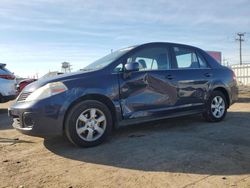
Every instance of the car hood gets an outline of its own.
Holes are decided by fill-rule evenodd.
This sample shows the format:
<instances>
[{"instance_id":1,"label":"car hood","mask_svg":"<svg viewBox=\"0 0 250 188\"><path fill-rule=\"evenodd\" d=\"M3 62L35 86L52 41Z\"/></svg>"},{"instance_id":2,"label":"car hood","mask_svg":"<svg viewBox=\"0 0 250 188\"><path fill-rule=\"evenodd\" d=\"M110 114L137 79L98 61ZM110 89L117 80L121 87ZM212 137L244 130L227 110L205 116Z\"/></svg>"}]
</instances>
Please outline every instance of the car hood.
<instances>
[{"instance_id":1,"label":"car hood","mask_svg":"<svg viewBox=\"0 0 250 188\"><path fill-rule=\"evenodd\" d=\"M49 83L56 82L63 82L69 80L75 79L79 79L85 77L86 77L92 74L97 71L78 71L80 72L68 73L56 76L51 77L53 78L40 79L28 85L24 88L23 92L32 92L41 87Z\"/></svg>"}]
</instances>

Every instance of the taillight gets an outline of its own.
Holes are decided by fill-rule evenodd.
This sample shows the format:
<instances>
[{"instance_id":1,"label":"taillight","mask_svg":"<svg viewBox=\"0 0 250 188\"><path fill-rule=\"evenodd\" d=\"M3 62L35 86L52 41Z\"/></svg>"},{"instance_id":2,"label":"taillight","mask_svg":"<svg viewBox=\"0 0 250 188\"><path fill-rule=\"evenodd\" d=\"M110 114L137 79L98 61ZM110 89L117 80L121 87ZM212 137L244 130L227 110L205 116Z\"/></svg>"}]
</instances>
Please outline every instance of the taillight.
<instances>
[{"instance_id":1,"label":"taillight","mask_svg":"<svg viewBox=\"0 0 250 188\"><path fill-rule=\"evenodd\" d=\"M15 76L13 75L1 75L0 73L0 78L10 80L14 80L15 78Z\"/></svg>"}]
</instances>

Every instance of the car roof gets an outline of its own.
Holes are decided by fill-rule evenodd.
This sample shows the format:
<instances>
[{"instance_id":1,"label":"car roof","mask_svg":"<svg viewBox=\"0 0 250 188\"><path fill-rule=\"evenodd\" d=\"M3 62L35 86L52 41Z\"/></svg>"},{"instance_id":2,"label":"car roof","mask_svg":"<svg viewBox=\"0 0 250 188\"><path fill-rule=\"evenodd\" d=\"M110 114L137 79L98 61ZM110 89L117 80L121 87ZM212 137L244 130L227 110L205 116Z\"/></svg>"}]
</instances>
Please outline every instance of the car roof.
<instances>
[{"instance_id":1,"label":"car roof","mask_svg":"<svg viewBox=\"0 0 250 188\"><path fill-rule=\"evenodd\" d=\"M197 47L185 44L178 43L168 42L148 42L150 43L145 43L133 46L136 48L136 47L140 47L154 45L169 45L174 46L176 45L186 47L193 48L201 50L203 50Z\"/></svg>"},{"instance_id":2,"label":"car roof","mask_svg":"<svg viewBox=\"0 0 250 188\"><path fill-rule=\"evenodd\" d=\"M6 66L6 64L0 63L0 66L1 68Z\"/></svg>"}]
</instances>

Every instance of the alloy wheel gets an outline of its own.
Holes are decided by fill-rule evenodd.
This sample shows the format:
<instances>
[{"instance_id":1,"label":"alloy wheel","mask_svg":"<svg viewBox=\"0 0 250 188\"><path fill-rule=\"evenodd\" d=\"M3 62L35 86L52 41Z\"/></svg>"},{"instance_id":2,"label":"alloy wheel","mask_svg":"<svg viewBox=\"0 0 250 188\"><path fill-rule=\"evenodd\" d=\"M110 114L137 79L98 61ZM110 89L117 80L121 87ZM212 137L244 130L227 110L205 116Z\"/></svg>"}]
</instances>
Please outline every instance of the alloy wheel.
<instances>
[{"instance_id":1,"label":"alloy wheel","mask_svg":"<svg viewBox=\"0 0 250 188\"><path fill-rule=\"evenodd\" d=\"M225 104L224 99L220 96L215 96L212 101L211 105L211 109L212 113L215 118L221 118L223 115L225 111Z\"/></svg>"},{"instance_id":2,"label":"alloy wheel","mask_svg":"<svg viewBox=\"0 0 250 188\"><path fill-rule=\"evenodd\" d=\"M90 142L92 142L96 140L101 137L104 133L106 128L107 120L105 114L100 110L96 108L90 108L88 109L87 109L78 116L76 123L76 131L79 137L84 140Z\"/></svg>"}]
</instances>

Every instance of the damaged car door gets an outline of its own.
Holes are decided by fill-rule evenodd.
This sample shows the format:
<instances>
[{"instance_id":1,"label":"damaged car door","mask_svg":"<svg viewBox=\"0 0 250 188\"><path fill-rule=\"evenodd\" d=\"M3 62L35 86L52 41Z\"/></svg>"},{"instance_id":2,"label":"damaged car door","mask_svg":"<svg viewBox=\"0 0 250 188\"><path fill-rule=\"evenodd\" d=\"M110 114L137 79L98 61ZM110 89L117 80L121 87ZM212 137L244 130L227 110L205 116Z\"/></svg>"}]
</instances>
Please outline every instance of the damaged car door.
<instances>
[{"instance_id":1,"label":"damaged car door","mask_svg":"<svg viewBox=\"0 0 250 188\"><path fill-rule=\"evenodd\" d=\"M149 46L145 48L138 49L125 59L126 64L135 63L139 65L139 69L135 71L129 72L125 72L121 75L119 79L120 85L120 100L124 119L131 119L136 118L157 116L161 116L165 114L174 109L177 102L177 89L175 79L171 72L171 60L168 45L155 45L153 46Z\"/></svg>"}]
</instances>

